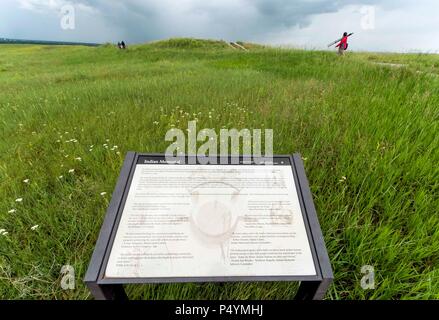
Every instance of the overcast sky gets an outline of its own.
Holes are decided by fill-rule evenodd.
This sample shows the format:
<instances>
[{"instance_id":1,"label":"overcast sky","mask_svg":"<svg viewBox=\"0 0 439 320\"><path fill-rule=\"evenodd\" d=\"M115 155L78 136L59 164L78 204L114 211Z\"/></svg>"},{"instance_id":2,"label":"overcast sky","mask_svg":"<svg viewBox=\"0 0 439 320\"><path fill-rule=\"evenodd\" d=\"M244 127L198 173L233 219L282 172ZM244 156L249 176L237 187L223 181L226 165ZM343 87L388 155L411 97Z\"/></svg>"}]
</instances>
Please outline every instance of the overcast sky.
<instances>
[{"instance_id":1,"label":"overcast sky","mask_svg":"<svg viewBox=\"0 0 439 320\"><path fill-rule=\"evenodd\" d=\"M24 39L55 40L90 42L116 42L123 39L128 43L138 43L173 37L191 37L217 39L232 41L240 40L268 44L300 47L310 49L323 49L345 31L355 33L350 42L350 49L355 50L408 52L416 51L431 52L439 52L439 0L433 0L276 0L0 0L0 37ZM74 7L74 29L63 29L61 21L67 22L68 10Z\"/></svg>"}]
</instances>

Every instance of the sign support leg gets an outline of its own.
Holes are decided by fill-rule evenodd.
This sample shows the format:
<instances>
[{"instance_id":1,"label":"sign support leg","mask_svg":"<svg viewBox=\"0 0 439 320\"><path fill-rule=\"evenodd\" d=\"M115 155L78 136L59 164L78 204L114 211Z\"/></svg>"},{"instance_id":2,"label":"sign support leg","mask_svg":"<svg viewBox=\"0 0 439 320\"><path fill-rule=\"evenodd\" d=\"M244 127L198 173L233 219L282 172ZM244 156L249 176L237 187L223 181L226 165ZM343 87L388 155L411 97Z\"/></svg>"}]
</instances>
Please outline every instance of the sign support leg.
<instances>
[{"instance_id":1,"label":"sign support leg","mask_svg":"<svg viewBox=\"0 0 439 320\"><path fill-rule=\"evenodd\" d=\"M96 300L128 300L128 298L123 287L121 284L103 285L95 283L87 283L87 285L91 293Z\"/></svg>"},{"instance_id":2,"label":"sign support leg","mask_svg":"<svg viewBox=\"0 0 439 320\"><path fill-rule=\"evenodd\" d=\"M322 300L324 297L328 288L332 281L332 279L324 279L321 281L303 281L301 282L298 290L294 299L297 300Z\"/></svg>"}]
</instances>

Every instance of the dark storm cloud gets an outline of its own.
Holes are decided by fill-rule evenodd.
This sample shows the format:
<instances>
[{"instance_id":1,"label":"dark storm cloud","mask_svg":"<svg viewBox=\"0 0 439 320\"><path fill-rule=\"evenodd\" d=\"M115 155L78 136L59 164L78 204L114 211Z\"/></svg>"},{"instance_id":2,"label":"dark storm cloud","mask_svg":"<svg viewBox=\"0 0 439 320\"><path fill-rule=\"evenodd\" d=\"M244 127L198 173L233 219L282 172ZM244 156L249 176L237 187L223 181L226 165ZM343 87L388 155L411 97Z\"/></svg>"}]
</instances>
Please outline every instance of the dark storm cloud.
<instances>
[{"instance_id":1,"label":"dark storm cloud","mask_svg":"<svg viewBox=\"0 0 439 320\"><path fill-rule=\"evenodd\" d=\"M262 20L274 27L280 27L285 26L290 27L296 25L305 25L311 15L325 13L333 12L337 11L339 7L337 3L333 1L297 1L275 0L272 1L258 0L254 4L258 11Z\"/></svg>"},{"instance_id":2,"label":"dark storm cloud","mask_svg":"<svg viewBox=\"0 0 439 320\"><path fill-rule=\"evenodd\" d=\"M276 32L296 26L303 27L309 25L311 16L318 14L336 12L347 5L354 4L366 5L384 1L372 0L349 0L345 1L317 0L236 0L232 1L222 0L209 1L191 0L170 1L166 0L158 1L126 0L122 1L108 0L79 0L75 2L85 4L98 10L102 19L110 26L117 29L132 41L145 41L159 38L185 35L216 38L231 38L253 39L264 33Z\"/></svg>"}]
</instances>

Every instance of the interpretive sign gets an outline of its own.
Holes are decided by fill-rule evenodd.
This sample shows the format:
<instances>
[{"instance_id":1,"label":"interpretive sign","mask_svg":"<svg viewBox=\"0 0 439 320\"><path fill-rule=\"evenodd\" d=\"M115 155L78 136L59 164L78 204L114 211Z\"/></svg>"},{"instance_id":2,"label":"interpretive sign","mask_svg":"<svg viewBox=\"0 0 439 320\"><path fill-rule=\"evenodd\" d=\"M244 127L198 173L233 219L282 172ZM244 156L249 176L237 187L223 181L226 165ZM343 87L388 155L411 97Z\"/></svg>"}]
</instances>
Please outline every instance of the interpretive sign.
<instances>
[{"instance_id":1,"label":"interpretive sign","mask_svg":"<svg viewBox=\"0 0 439 320\"><path fill-rule=\"evenodd\" d=\"M237 281L302 281L297 297L301 299L322 299L332 279L332 273L300 156L274 156L270 163L258 164L237 159L236 164L199 164L195 161L168 161L164 155L129 153L126 158L85 279L95 298L102 299L124 298L123 284L138 283Z\"/></svg>"}]
</instances>

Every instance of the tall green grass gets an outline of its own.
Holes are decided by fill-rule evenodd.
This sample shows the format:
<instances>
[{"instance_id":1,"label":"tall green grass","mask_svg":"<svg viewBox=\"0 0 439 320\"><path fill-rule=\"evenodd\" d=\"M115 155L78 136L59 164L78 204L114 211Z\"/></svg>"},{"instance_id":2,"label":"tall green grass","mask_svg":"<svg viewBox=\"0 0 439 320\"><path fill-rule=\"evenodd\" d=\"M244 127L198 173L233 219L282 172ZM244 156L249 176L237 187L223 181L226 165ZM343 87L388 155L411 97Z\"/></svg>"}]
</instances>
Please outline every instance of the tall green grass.
<instances>
[{"instance_id":1,"label":"tall green grass","mask_svg":"<svg viewBox=\"0 0 439 320\"><path fill-rule=\"evenodd\" d=\"M119 50L113 47L0 46L0 227L8 234L0 236L0 297L7 299L83 299L91 297L82 282L125 153L130 150L149 152L164 152L168 144L164 139L165 132L172 127L185 129L189 120L198 119L197 128L274 128L274 153L301 152L334 271L335 281L328 294L329 299L418 299L439 298L439 168L439 100L438 57L432 56L351 53L342 58L328 52L271 49L255 46L248 52L234 50L223 43L173 39L169 41ZM287 283L236 283L232 284L185 284L130 286L128 290L131 298L164 298L291 299L297 286ZM76 290L62 290L60 269L67 264L75 266ZM375 267L376 282L374 290L363 290L360 285L362 265L371 265ZM402 68L379 65L374 62L404 63Z\"/></svg>"}]
</instances>

